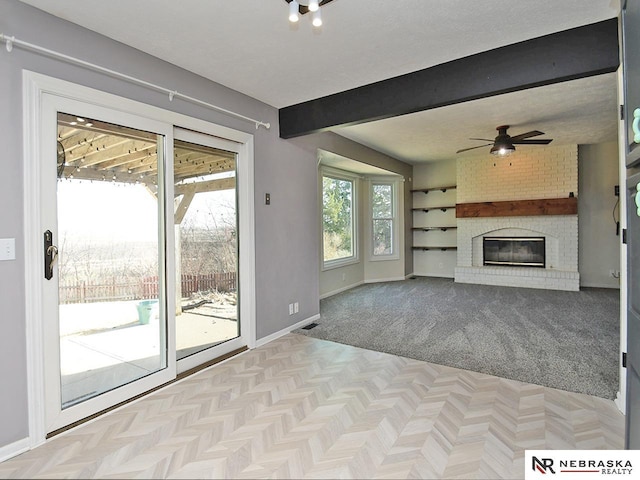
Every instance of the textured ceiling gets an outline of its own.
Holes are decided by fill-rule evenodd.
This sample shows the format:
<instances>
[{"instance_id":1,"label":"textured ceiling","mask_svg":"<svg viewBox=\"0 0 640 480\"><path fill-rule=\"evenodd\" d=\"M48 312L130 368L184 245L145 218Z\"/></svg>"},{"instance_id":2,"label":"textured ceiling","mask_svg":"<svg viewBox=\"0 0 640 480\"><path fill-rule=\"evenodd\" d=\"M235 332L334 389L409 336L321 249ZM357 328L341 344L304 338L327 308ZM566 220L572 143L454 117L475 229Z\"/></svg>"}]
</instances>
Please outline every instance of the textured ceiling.
<instances>
[{"instance_id":1,"label":"textured ceiling","mask_svg":"<svg viewBox=\"0 0 640 480\"><path fill-rule=\"evenodd\" d=\"M611 73L472 101L417 113L339 129L337 133L412 164L456 158L456 151L488 143L470 140L469 137L493 139L497 134L495 128L500 125L511 125L508 133L512 136L535 129L546 133L538 138L553 138L552 145L563 144L590 144L617 140L618 123L617 74ZM459 154L466 155L489 152L490 146ZM517 145L517 150L540 147Z\"/></svg>"},{"instance_id":2,"label":"textured ceiling","mask_svg":"<svg viewBox=\"0 0 640 480\"><path fill-rule=\"evenodd\" d=\"M279 108L417 70L490 49L618 16L619 0L522 0L518 1L488 0L473 2L466 0L335 0L322 9L324 24L320 30L314 30L307 15L294 27L287 20L288 7L284 0L98 0L74 0L21 0L26 3L136 48ZM567 141L585 143L586 139L615 139L616 80L613 74L572 86L571 82L534 91L520 92L335 131L411 163L456 157L455 150L475 145L466 138L476 136L492 138L497 124L513 124L513 134L535 128L544 131L558 143Z\"/></svg>"}]
</instances>

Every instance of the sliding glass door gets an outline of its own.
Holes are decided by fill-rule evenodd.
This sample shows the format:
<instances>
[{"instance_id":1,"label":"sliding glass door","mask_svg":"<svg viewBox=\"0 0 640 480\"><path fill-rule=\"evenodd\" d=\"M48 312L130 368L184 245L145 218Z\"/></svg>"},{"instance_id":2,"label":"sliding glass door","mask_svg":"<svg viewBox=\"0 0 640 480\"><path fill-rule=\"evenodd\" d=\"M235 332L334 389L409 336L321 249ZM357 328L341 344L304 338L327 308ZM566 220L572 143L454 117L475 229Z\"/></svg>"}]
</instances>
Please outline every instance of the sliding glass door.
<instances>
[{"instance_id":1,"label":"sliding glass door","mask_svg":"<svg viewBox=\"0 0 640 480\"><path fill-rule=\"evenodd\" d=\"M38 441L73 424L93 416L227 356L244 350L255 341L253 197L253 135L28 71L25 75L25 210L25 264L28 343L31 434Z\"/></svg>"},{"instance_id":2,"label":"sliding glass door","mask_svg":"<svg viewBox=\"0 0 640 480\"><path fill-rule=\"evenodd\" d=\"M240 336L238 255L239 241L237 187L237 144L207 135L176 128L174 132L174 217L176 273L176 347L178 360L187 365L193 366L216 357L221 350L228 350L224 344Z\"/></svg>"},{"instance_id":3,"label":"sliding glass door","mask_svg":"<svg viewBox=\"0 0 640 480\"><path fill-rule=\"evenodd\" d=\"M160 252L163 248L163 239L159 230L160 206L158 197L159 163L163 159L164 136L59 111L57 145L57 247L60 350L61 400L64 409L166 368L166 320L161 313L165 289L162 273Z\"/></svg>"},{"instance_id":4,"label":"sliding glass door","mask_svg":"<svg viewBox=\"0 0 640 480\"><path fill-rule=\"evenodd\" d=\"M47 430L55 430L170 380L175 377L175 361L169 346L168 287L165 224L165 180L167 146L173 131L163 124L108 109L57 97L47 97L42 162L43 211L42 226L42 286L45 298Z\"/></svg>"},{"instance_id":5,"label":"sliding glass door","mask_svg":"<svg viewBox=\"0 0 640 480\"><path fill-rule=\"evenodd\" d=\"M240 338L238 251L239 242L236 174L238 147L236 143L176 128L171 135L154 132L144 119L115 123L107 120L109 112L96 107L73 105L56 107L56 161L43 166L51 205L43 235L44 288L51 293L48 304L55 331L51 328L49 353L52 359L48 380L50 428L55 429L113 405L113 399L124 399L174 378L179 364L181 372L210 361L236 347L231 341ZM171 156L172 202L166 201L165 175L167 152Z\"/></svg>"}]
</instances>

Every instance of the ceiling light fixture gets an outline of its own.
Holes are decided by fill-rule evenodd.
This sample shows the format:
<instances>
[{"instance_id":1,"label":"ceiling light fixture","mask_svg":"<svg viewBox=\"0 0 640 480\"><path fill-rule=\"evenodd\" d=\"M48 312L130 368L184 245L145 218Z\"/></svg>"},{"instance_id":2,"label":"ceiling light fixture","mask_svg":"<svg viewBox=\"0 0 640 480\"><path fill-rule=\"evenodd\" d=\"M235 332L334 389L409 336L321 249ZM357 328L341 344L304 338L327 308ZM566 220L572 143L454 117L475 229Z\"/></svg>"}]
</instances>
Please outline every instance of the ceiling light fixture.
<instances>
[{"instance_id":1,"label":"ceiling light fixture","mask_svg":"<svg viewBox=\"0 0 640 480\"><path fill-rule=\"evenodd\" d=\"M496 155L505 156L509 155L514 152L516 149L512 142L511 137L507 133L508 126L501 126L497 128L498 132L498 136L495 138L494 143L489 153Z\"/></svg>"},{"instance_id":2,"label":"ceiling light fixture","mask_svg":"<svg viewBox=\"0 0 640 480\"><path fill-rule=\"evenodd\" d=\"M322 26L322 21L321 12L319 9L315 11L314 10L312 20L312 24L314 27L318 27Z\"/></svg>"},{"instance_id":3,"label":"ceiling light fixture","mask_svg":"<svg viewBox=\"0 0 640 480\"><path fill-rule=\"evenodd\" d=\"M504 142L506 143L497 143L491 148L490 153L496 155L505 156L509 155L517 150L514 145L510 143Z\"/></svg>"},{"instance_id":4,"label":"ceiling light fixture","mask_svg":"<svg viewBox=\"0 0 640 480\"><path fill-rule=\"evenodd\" d=\"M320 27L323 23L321 13L321 8L333 0L285 0L289 5L289 20L292 24L298 22L301 15L304 15L309 12L312 12L312 25L315 27Z\"/></svg>"},{"instance_id":5,"label":"ceiling light fixture","mask_svg":"<svg viewBox=\"0 0 640 480\"><path fill-rule=\"evenodd\" d=\"M300 21L299 20L299 8L300 8L299 4L297 0L292 0L289 4L289 21L293 23Z\"/></svg>"}]
</instances>

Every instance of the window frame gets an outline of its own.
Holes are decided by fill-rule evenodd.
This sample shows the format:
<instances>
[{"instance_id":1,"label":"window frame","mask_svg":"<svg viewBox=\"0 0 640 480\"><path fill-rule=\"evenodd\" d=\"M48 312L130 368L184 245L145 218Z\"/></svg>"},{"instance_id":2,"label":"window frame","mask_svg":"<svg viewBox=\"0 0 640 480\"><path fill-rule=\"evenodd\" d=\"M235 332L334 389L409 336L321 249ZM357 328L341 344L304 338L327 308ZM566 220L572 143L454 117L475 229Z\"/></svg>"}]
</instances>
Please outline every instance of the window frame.
<instances>
[{"instance_id":1,"label":"window frame","mask_svg":"<svg viewBox=\"0 0 640 480\"><path fill-rule=\"evenodd\" d=\"M400 259L399 244L398 197L399 183L398 178L379 176L369 177L369 197L368 201L369 207L369 230L368 235L370 244L369 253L369 261L385 261L396 260ZM392 242L391 244L392 254L380 254L376 255L374 252L375 243L374 234L374 224L375 220L391 220L391 228ZM392 216L390 218L384 217L374 218L373 207L374 185L389 185L391 188L391 212Z\"/></svg>"},{"instance_id":2,"label":"window frame","mask_svg":"<svg viewBox=\"0 0 640 480\"><path fill-rule=\"evenodd\" d=\"M333 168L323 166L320 168L319 183L320 235L321 257L322 265L321 270L324 271L359 263L360 262L359 247L359 203L358 199L360 186L359 185L359 176L349 172ZM352 256L340 258L337 259L325 260L324 247L324 218L323 214L324 208L324 177L333 179L351 182L352 186L351 215L352 243Z\"/></svg>"}]
</instances>

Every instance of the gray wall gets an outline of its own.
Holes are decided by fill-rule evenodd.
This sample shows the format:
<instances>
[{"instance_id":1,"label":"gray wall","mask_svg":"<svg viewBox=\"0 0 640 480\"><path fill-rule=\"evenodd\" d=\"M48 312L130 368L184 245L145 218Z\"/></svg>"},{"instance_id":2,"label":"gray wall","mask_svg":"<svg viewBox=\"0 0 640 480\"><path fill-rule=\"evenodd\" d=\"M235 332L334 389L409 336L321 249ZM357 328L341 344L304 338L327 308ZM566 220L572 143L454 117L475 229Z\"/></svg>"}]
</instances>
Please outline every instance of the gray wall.
<instances>
[{"instance_id":1,"label":"gray wall","mask_svg":"<svg viewBox=\"0 0 640 480\"><path fill-rule=\"evenodd\" d=\"M616 235L613 211L618 198L614 196L614 186L619 184L618 149L617 141L608 143L578 146L578 182L579 262L580 282L581 286L619 288L619 280L610 275L610 270L620 272L620 236ZM616 212L616 217L620 219L619 208Z\"/></svg>"},{"instance_id":2,"label":"gray wall","mask_svg":"<svg viewBox=\"0 0 640 480\"><path fill-rule=\"evenodd\" d=\"M25 335L22 173L22 69L34 71L254 134L255 138L255 192L257 337L262 338L319 313L319 287L318 272L320 240L317 216L317 179L316 150L319 146L309 139L302 144L279 139L277 110L256 100L77 26L51 16L15 0L0 0L0 32L157 84L272 124L271 130L255 129L253 124L177 100L170 103L167 96L103 75L38 55L16 47L11 54L0 48L0 130L3 136L0 181L0 238L16 238L17 260L0 263L0 380L3 389L0 395L0 448L28 436L26 369L26 339ZM349 157L352 150L359 151L360 147L345 139L321 143L333 145L332 150ZM299 301L300 313L289 317L287 306L293 301ZM271 192L271 206L264 205L264 195ZM370 162L379 161L372 155Z\"/></svg>"},{"instance_id":3,"label":"gray wall","mask_svg":"<svg viewBox=\"0 0 640 480\"><path fill-rule=\"evenodd\" d=\"M295 144L307 151L309 155L317 156L317 148L332 152L356 161L377 167L403 176L405 180L404 185L404 202L405 276L413 272L413 252L411 248L411 243L406 240L410 238L412 225L411 200L411 194L413 175L413 166L360 144L351 141L339 135L329 132L325 132L311 135L290 140ZM364 269L361 263L347 267L335 269L334 273L344 270L354 283L364 280Z\"/></svg>"}]
</instances>

